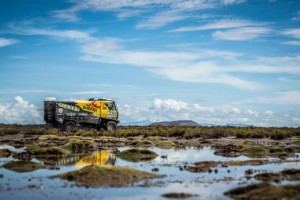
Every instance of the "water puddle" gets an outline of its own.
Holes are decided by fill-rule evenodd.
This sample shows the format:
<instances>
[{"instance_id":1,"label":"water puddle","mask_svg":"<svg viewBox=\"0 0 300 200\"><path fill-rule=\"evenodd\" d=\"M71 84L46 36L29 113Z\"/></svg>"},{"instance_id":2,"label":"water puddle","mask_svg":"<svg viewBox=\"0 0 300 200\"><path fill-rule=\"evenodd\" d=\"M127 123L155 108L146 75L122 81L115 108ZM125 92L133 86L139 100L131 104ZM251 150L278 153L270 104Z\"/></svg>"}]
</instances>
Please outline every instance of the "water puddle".
<instances>
[{"instance_id":1,"label":"water puddle","mask_svg":"<svg viewBox=\"0 0 300 200\"><path fill-rule=\"evenodd\" d=\"M272 163L254 166L246 165L242 166L236 165L225 165L219 164L208 172L202 173L194 173L186 170L186 167L193 166L195 162L208 161L213 161L222 163L232 161L243 161L250 160L250 158L243 156L232 158L214 155L214 151L211 147L197 148L172 149L147 148L159 155L154 160L143 162L131 162L118 158L115 153L129 149L129 147L99 150L87 155L80 155L68 156L48 162L32 158L30 162L41 163L46 167L29 172L16 172L3 167L0 168L0 185L1 199L59 199L71 198L74 199L166 199L160 196L166 193L178 193L182 192L197 195L188 199L230 199L222 194L230 189L258 182L258 181L244 173L251 168L253 175L260 172L277 172L287 168L293 168L300 169L300 164L297 162L282 162ZM163 178L153 179L136 183L135 185L124 188L93 188L77 187L73 182L56 179L51 179L48 177L71 171L77 170L90 165L96 165L100 166L107 165L125 166L147 172L162 174L167 175ZM7 158L0 158L1 167L2 166L16 159L11 156ZM7 145L2 145L0 148L6 148L16 152L23 152L25 149L14 149ZM299 183L299 181L295 181L292 183ZM292 157L289 160L297 159ZM289 180L283 183L289 183Z\"/></svg>"}]
</instances>

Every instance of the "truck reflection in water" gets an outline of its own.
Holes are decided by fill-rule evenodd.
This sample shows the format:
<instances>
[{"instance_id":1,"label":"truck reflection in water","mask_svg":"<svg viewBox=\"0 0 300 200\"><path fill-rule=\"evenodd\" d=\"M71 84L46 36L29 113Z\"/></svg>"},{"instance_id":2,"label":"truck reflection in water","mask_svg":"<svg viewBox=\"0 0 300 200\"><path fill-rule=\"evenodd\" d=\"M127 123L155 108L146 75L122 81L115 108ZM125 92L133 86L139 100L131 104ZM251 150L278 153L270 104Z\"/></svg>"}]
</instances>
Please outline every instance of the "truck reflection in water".
<instances>
[{"instance_id":1,"label":"truck reflection in water","mask_svg":"<svg viewBox=\"0 0 300 200\"><path fill-rule=\"evenodd\" d=\"M83 167L91 165L99 165L97 166L106 165L114 165L116 160L115 156L109 151L107 150L99 150L90 155L83 157L78 161L75 163L75 167Z\"/></svg>"},{"instance_id":2,"label":"truck reflection in water","mask_svg":"<svg viewBox=\"0 0 300 200\"><path fill-rule=\"evenodd\" d=\"M85 156L76 156L66 157L62 159L57 162L58 165L73 165L76 167L80 168L91 165L99 165L97 166L106 165L114 165L116 160L116 158L114 154L109 150L98 150L89 155Z\"/></svg>"}]
</instances>

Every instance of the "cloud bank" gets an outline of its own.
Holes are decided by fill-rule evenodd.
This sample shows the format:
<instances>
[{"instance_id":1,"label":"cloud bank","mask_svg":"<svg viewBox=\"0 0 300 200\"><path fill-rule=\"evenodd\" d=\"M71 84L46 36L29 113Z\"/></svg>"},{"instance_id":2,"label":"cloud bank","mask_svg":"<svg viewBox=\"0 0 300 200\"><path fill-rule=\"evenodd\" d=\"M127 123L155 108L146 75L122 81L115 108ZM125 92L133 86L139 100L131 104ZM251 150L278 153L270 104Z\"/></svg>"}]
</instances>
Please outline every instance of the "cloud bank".
<instances>
[{"instance_id":1,"label":"cloud bank","mask_svg":"<svg viewBox=\"0 0 300 200\"><path fill-rule=\"evenodd\" d=\"M227 125L228 124L245 124L257 126L264 126L268 127L273 126L282 127L280 126L296 127L300 127L300 119L298 114L289 114L291 115L275 113L273 110L266 110L261 113L252 109L242 109L236 106L228 105L216 107L194 104L190 104L186 102L174 99L161 99L157 98L152 100L150 105L143 107L131 106L126 104L124 105L119 105L119 110L120 120L122 123L131 122L147 121L154 122L161 121L184 120L193 120L201 124ZM43 108L39 108L25 100L19 96L16 97L4 103L0 103L0 123L17 124L41 124L45 123L43 120ZM294 96L297 94L291 92L286 94ZM54 96L48 99L54 100ZM286 99L282 99L285 103Z\"/></svg>"},{"instance_id":2,"label":"cloud bank","mask_svg":"<svg viewBox=\"0 0 300 200\"><path fill-rule=\"evenodd\" d=\"M229 105L215 107L196 104L189 104L180 100L170 99L154 99L149 107L138 107L127 105L119 106L121 123L131 122L148 121L154 122L161 121L184 120L192 120L202 124L224 125L231 124L244 124L257 126L270 127L274 126L279 127L285 126L292 127L300 127L300 119L298 114L285 115L277 113L271 110L267 110L263 112L259 112L250 108L246 109L242 109L235 106Z\"/></svg>"},{"instance_id":3,"label":"cloud bank","mask_svg":"<svg viewBox=\"0 0 300 200\"><path fill-rule=\"evenodd\" d=\"M15 98L8 101L4 103L0 103L0 123L5 123L12 124L16 123L17 124L39 124L43 123L42 110L38 109L35 105L31 104L20 96L16 96Z\"/></svg>"},{"instance_id":4,"label":"cloud bank","mask_svg":"<svg viewBox=\"0 0 300 200\"><path fill-rule=\"evenodd\" d=\"M135 16L141 16L145 19L140 20L136 26L136 28L141 29L155 29L166 25L170 23L193 17L194 12L196 16L198 11L209 10L231 5L244 3L247 0L215 0L211 1L203 0L121 0L123 1L115 0L86 0L84 1L71 1L72 5L68 8L63 10L55 10L51 11L53 17L63 20L74 22L80 20L79 13L84 11L99 12L114 12L116 16L122 19Z\"/></svg>"}]
</instances>

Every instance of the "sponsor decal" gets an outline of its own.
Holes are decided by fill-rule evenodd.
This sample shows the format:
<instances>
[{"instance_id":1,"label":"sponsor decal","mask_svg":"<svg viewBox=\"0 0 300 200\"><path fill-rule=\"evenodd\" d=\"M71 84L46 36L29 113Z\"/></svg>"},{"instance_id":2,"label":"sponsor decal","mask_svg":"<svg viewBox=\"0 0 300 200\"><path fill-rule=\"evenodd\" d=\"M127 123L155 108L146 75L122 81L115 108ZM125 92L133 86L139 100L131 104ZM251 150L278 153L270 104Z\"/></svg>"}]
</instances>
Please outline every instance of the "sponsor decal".
<instances>
[{"instance_id":1,"label":"sponsor decal","mask_svg":"<svg viewBox=\"0 0 300 200\"><path fill-rule=\"evenodd\" d=\"M83 109L91 112L96 112L97 110L97 108L93 107L92 104L88 103L89 104L83 105Z\"/></svg>"},{"instance_id":2,"label":"sponsor decal","mask_svg":"<svg viewBox=\"0 0 300 200\"><path fill-rule=\"evenodd\" d=\"M99 106L95 103L93 102L92 101L91 106L97 109L101 108L101 106Z\"/></svg>"},{"instance_id":3,"label":"sponsor decal","mask_svg":"<svg viewBox=\"0 0 300 200\"><path fill-rule=\"evenodd\" d=\"M79 112L80 110L81 109L75 106L73 106L66 104L62 103L58 103L58 105L59 107L74 111Z\"/></svg>"},{"instance_id":4,"label":"sponsor decal","mask_svg":"<svg viewBox=\"0 0 300 200\"><path fill-rule=\"evenodd\" d=\"M62 114L63 112L63 108L59 108L58 111L58 113Z\"/></svg>"}]
</instances>

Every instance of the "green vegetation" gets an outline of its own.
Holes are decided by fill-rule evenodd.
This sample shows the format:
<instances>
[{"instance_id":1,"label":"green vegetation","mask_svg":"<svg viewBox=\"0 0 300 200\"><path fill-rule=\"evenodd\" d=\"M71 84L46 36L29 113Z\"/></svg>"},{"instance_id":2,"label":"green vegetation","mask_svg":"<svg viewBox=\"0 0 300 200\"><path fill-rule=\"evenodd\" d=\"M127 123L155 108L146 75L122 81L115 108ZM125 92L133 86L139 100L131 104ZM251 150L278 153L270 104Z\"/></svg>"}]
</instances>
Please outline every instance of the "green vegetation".
<instances>
[{"instance_id":1,"label":"green vegetation","mask_svg":"<svg viewBox=\"0 0 300 200\"><path fill-rule=\"evenodd\" d=\"M237 188L224 193L224 194L233 198L237 200L272 200L291 199L298 199L300 196L300 184L294 185L275 186L270 184L265 183L261 183L259 184L251 185L244 187Z\"/></svg>"},{"instance_id":2,"label":"green vegetation","mask_svg":"<svg viewBox=\"0 0 300 200\"><path fill-rule=\"evenodd\" d=\"M251 146L244 148L242 151L243 155L246 155L247 157L254 158L265 157L267 155L268 151L266 148L259 146Z\"/></svg>"},{"instance_id":3,"label":"green vegetation","mask_svg":"<svg viewBox=\"0 0 300 200\"><path fill-rule=\"evenodd\" d=\"M74 181L78 186L93 187L124 187L141 180L146 180L154 178L163 177L162 175L144 172L126 167L114 166L88 166L79 170L58 175L51 178L59 178L64 179L70 181Z\"/></svg>"},{"instance_id":4,"label":"green vegetation","mask_svg":"<svg viewBox=\"0 0 300 200\"><path fill-rule=\"evenodd\" d=\"M62 148L66 149L74 153L90 152L90 151L94 150L97 146L96 142L93 139L89 138L74 136L73 137L69 137L69 140Z\"/></svg>"},{"instance_id":5,"label":"green vegetation","mask_svg":"<svg viewBox=\"0 0 300 200\"><path fill-rule=\"evenodd\" d=\"M151 147L156 145L152 142L152 141L144 139L140 140L134 140L131 144L131 145L136 146L147 147Z\"/></svg>"},{"instance_id":6,"label":"green vegetation","mask_svg":"<svg viewBox=\"0 0 300 200\"><path fill-rule=\"evenodd\" d=\"M247 138L268 138L278 140L280 140L296 136L300 136L300 127L296 128L290 128L284 127L280 128L270 127L255 127L251 126L247 127L218 126L210 127L203 126L195 127L173 127L151 126L119 126L117 132L109 132L104 130L98 131L95 129L86 130L82 129L77 130L74 134L80 136L89 136L93 137L98 136L125 137L139 136L148 137L154 136L173 137L182 137L187 139L200 137L203 138L218 138L231 136L244 139ZM45 125L24 125L26 126L18 125L8 125L0 124L0 135L12 135L16 134L35 135L60 135L59 131L56 129L46 129Z\"/></svg>"},{"instance_id":7,"label":"green vegetation","mask_svg":"<svg viewBox=\"0 0 300 200\"><path fill-rule=\"evenodd\" d=\"M132 162L148 161L152 160L158 156L159 155L154 152L149 150L143 149L131 149L127 150L117 153L116 156L124 160Z\"/></svg>"},{"instance_id":8,"label":"green vegetation","mask_svg":"<svg viewBox=\"0 0 300 200\"><path fill-rule=\"evenodd\" d=\"M262 173L255 175L255 179L262 181L274 181L276 182L285 180L292 181L299 181L300 179L300 169L287 169L277 173Z\"/></svg>"},{"instance_id":9,"label":"green vegetation","mask_svg":"<svg viewBox=\"0 0 300 200\"><path fill-rule=\"evenodd\" d=\"M56 141L66 141L67 139L66 137L57 135L52 135L48 134L50 135L42 135L38 137L39 141L45 141L49 142Z\"/></svg>"},{"instance_id":10,"label":"green vegetation","mask_svg":"<svg viewBox=\"0 0 300 200\"><path fill-rule=\"evenodd\" d=\"M155 146L162 149L169 149L174 147L177 145L173 142L169 141L163 141L158 143L155 145Z\"/></svg>"},{"instance_id":11,"label":"green vegetation","mask_svg":"<svg viewBox=\"0 0 300 200\"><path fill-rule=\"evenodd\" d=\"M17 172L29 172L44 168L44 166L40 163L33 162L29 161L14 161L7 163L2 166L3 167L9 170Z\"/></svg>"},{"instance_id":12,"label":"green vegetation","mask_svg":"<svg viewBox=\"0 0 300 200\"><path fill-rule=\"evenodd\" d=\"M75 135L79 136L88 137L93 137L99 135L99 131L98 131L95 129L86 130L84 129L78 129L75 133Z\"/></svg>"},{"instance_id":13,"label":"green vegetation","mask_svg":"<svg viewBox=\"0 0 300 200\"><path fill-rule=\"evenodd\" d=\"M28 153L35 155L38 157L49 156L60 156L65 155L70 153L69 151L60 147L42 147L34 143L30 144L29 144L26 149Z\"/></svg>"},{"instance_id":14,"label":"green vegetation","mask_svg":"<svg viewBox=\"0 0 300 200\"><path fill-rule=\"evenodd\" d=\"M0 149L0 158L7 157L9 157L10 156L12 152L10 150L6 149Z\"/></svg>"}]
</instances>

